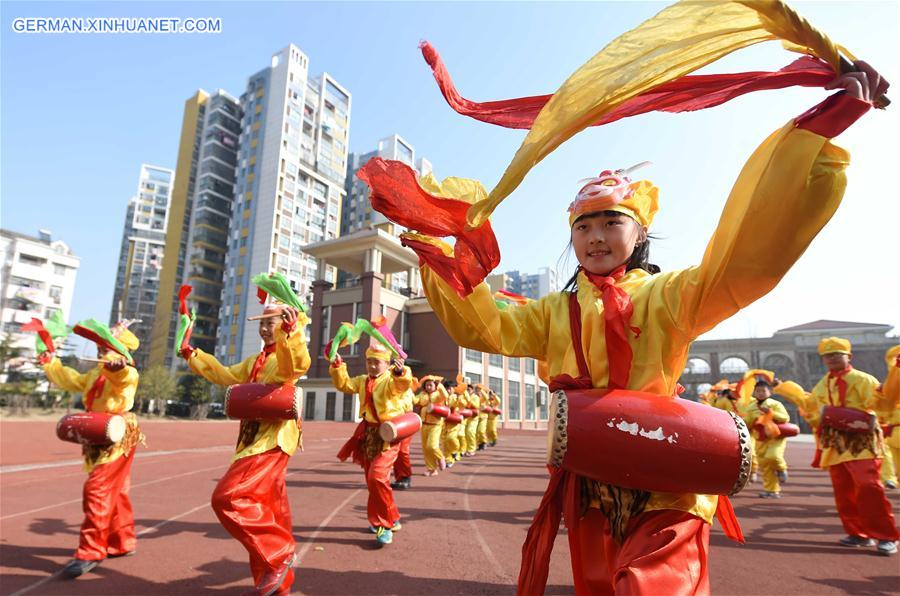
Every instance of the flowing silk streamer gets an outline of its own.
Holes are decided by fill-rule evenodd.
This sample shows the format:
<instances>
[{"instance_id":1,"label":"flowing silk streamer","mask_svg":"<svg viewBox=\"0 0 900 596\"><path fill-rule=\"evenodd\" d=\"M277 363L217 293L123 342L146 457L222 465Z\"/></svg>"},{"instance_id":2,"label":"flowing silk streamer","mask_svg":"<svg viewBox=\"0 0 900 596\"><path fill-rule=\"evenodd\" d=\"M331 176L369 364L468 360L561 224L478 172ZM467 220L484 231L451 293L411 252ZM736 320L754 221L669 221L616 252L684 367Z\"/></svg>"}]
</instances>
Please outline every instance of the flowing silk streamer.
<instances>
[{"instance_id":1,"label":"flowing silk streamer","mask_svg":"<svg viewBox=\"0 0 900 596\"><path fill-rule=\"evenodd\" d=\"M585 128L652 111L676 112L714 107L748 92L797 85L826 85L840 70L840 48L779 0L682 0L612 41L571 76L552 97L541 96L476 104L457 94L436 52L426 43L422 49L448 102L459 112L498 125L531 129L497 185L489 194L478 181L449 177L439 184L431 176L416 183L415 173L405 164L374 158L357 175L370 186L373 207L394 222L418 233L403 236L404 243L418 253L421 263L429 265L462 296L468 295L499 263L500 254L488 218L499 203L515 189L532 167L566 140ZM801 58L780 71L688 76L692 72L740 48L779 38L788 49L814 56ZM456 238L454 247L431 236Z\"/></svg>"}]
</instances>

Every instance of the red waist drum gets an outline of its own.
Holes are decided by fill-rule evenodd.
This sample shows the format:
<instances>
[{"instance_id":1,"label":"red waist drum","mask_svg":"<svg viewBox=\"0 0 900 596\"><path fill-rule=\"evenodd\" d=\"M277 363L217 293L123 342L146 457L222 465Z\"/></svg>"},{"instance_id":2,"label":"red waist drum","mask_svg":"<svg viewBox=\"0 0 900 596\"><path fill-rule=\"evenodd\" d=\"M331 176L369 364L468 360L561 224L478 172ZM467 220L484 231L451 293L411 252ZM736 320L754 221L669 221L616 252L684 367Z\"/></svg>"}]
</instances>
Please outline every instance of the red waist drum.
<instances>
[{"instance_id":1,"label":"red waist drum","mask_svg":"<svg viewBox=\"0 0 900 596\"><path fill-rule=\"evenodd\" d=\"M780 437L784 438L789 437L797 436L799 434L800 430L799 426L791 423L778 423L777 426L780 432Z\"/></svg>"},{"instance_id":2,"label":"red waist drum","mask_svg":"<svg viewBox=\"0 0 900 596\"><path fill-rule=\"evenodd\" d=\"M438 417L445 418L450 415L451 412L448 406L439 404L429 403L426 407L426 411L431 414Z\"/></svg>"},{"instance_id":3,"label":"red waist drum","mask_svg":"<svg viewBox=\"0 0 900 596\"><path fill-rule=\"evenodd\" d=\"M622 487L657 492L733 495L742 490L749 478L752 459L749 432L743 420L731 413L683 399L633 391L592 389L555 392L552 397L548 438L548 463L585 477Z\"/></svg>"},{"instance_id":4,"label":"red waist drum","mask_svg":"<svg viewBox=\"0 0 900 596\"><path fill-rule=\"evenodd\" d=\"M492 414L498 416L502 414L502 410L499 408L495 408L492 408Z\"/></svg>"},{"instance_id":5,"label":"red waist drum","mask_svg":"<svg viewBox=\"0 0 900 596\"><path fill-rule=\"evenodd\" d=\"M461 409L457 412L464 418L469 418L474 417L475 413L472 409L466 408L465 409Z\"/></svg>"},{"instance_id":6,"label":"red waist drum","mask_svg":"<svg viewBox=\"0 0 900 596\"><path fill-rule=\"evenodd\" d=\"M446 418L446 422L451 425L458 424L463 421L463 416L458 413L450 413Z\"/></svg>"},{"instance_id":7,"label":"red waist drum","mask_svg":"<svg viewBox=\"0 0 900 596\"><path fill-rule=\"evenodd\" d=\"M379 433L382 439L387 442L392 443L398 442L411 436L418 432L421 428L422 422L421 418L413 412L409 412L397 416L380 424Z\"/></svg>"},{"instance_id":8,"label":"red waist drum","mask_svg":"<svg viewBox=\"0 0 900 596\"><path fill-rule=\"evenodd\" d=\"M125 436L127 424L123 416L113 414L94 412L83 412L63 416L59 421L56 428L56 433L59 439L84 445L97 446L107 446L121 441Z\"/></svg>"},{"instance_id":9,"label":"red waist drum","mask_svg":"<svg viewBox=\"0 0 900 596\"><path fill-rule=\"evenodd\" d=\"M302 389L289 384L280 385L274 384L249 383L229 386L225 396L225 413L229 418L244 420L295 420L300 419L302 403Z\"/></svg>"},{"instance_id":10,"label":"red waist drum","mask_svg":"<svg viewBox=\"0 0 900 596\"><path fill-rule=\"evenodd\" d=\"M868 412L853 408L849 408L834 406L825 406L822 411L821 420L821 426L841 431L855 433L869 433L874 431L876 426L876 416Z\"/></svg>"},{"instance_id":11,"label":"red waist drum","mask_svg":"<svg viewBox=\"0 0 900 596\"><path fill-rule=\"evenodd\" d=\"M767 425L759 424L753 425L752 429L755 433L755 438L762 441L773 439L778 439L790 437L798 435L800 431L799 427L791 423L776 423L772 422Z\"/></svg>"}]
</instances>

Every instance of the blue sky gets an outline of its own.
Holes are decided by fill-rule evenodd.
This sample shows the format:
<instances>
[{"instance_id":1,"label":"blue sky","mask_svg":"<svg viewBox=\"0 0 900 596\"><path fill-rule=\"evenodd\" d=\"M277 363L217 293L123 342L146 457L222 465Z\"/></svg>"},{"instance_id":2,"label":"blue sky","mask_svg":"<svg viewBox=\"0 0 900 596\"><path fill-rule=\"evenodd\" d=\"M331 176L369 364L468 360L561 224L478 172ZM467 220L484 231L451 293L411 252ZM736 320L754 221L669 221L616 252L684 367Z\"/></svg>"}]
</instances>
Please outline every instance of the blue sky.
<instances>
[{"instance_id":1,"label":"blue sky","mask_svg":"<svg viewBox=\"0 0 900 596\"><path fill-rule=\"evenodd\" d=\"M552 92L574 70L616 36L659 11L665 3L168 3L1 3L0 72L0 216L3 227L30 234L45 227L70 244L82 260L71 318L108 317L126 203L135 191L141 162L174 168L184 101L199 88L241 94L248 76L266 66L272 54L292 41L309 56L311 73L327 71L353 93L350 150L369 151L378 139L397 132L433 163L438 177L457 176L481 179L489 189L497 181L525 133L490 126L458 116L447 107L417 49L418 40L429 39L442 54L462 94L476 101ZM515 194L498 209L494 220L503 256L501 270L556 266L567 242L565 211L579 180L603 169L652 160L655 166L641 172L663 189L652 258L666 270L698 263L732 183L747 156L772 131L826 96L822 90L798 89L745 97L713 110L679 115L652 114L581 133L536 167ZM900 219L896 182L900 103L890 110L870 114L837 141L851 151L850 185L838 214L774 292L714 330L708 337L766 336L776 329L821 318L887 323L900 327L897 223ZM898 2L797 2L795 8L834 39L876 66L889 80L898 80ZM18 34L11 31L12 20L28 16L139 16L222 17L221 34L109 35ZM739 52L712 66L708 71L777 69L794 58L773 42ZM567 276L575 261L561 267Z\"/></svg>"}]
</instances>

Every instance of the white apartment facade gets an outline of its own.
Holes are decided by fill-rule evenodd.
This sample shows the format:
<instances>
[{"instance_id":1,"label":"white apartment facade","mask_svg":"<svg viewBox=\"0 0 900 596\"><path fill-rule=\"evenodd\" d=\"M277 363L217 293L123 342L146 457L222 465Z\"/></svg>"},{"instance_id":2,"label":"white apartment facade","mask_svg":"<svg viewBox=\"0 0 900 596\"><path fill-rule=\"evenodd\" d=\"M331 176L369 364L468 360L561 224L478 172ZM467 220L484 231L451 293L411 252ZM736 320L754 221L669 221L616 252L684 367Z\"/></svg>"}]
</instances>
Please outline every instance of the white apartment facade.
<instances>
[{"instance_id":1,"label":"white apartment facade","mask_svg":"<svg viewBox=\"0 0 900 596\"><path fill-rule=\"evenodd\" d=\"M35 343L35 333L21 333L21 326L34 318L43 320L50 317L55 311L62 311L63 317L71 324L69 320L80 260L64 241L52 238L50 231L43 230L35 237L8 230L0 230L0 295L2 302L0 313L2 333L12 335L11 346L33 350Z\"/></svg>"}]
</instances>

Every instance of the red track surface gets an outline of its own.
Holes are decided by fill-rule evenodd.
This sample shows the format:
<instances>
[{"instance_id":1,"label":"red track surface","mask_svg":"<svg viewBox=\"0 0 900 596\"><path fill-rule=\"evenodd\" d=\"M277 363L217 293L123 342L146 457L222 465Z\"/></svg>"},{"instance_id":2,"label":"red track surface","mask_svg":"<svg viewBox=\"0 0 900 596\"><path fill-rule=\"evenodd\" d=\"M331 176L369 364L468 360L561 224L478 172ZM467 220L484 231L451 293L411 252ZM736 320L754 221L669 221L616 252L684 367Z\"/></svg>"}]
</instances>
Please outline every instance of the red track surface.
<instances>
[{"instance_id":1,"label":"red track surface","mask_svg":"<svg viewBox=\"0 0 900 596\"><path fill-rule=\"evenodd\" d=\"M52 577L73 553L81 520L81 486L85 477L78 463L46 468L39 464L77 460L79 447L56 440L53 421L0 421L0 593L5 594L235 594L251 586L245 550L220 527L208 504L213 487L228 464L238 425L228 422L144 421L148 442L133 465L132 494L139 537L137 556L106 561L92 573L72 582ZM396 493L404 525L389 548L375 550L365 522L365 489L359 468L336 461L334 454L353 428L349 423L306 423L306 452L291 458L288 481L300 561L294 591L318 594L512 594L525 532L546 484L543 433L505 431L498 446L434 478L414 477L412 490ZM710 568L714 594L891 594L900 588L900 557L877 557L872 549L852 550L836 545L843 533L834 509L828 475L808 468L812 450L809 443L791 443L787 455L792 468L785 499L774 501L757 499L758 484L733 500L748 542L744 547L727 541L717 526L712 531ZM548 584L548 594L573 594L565 531L560 529ZM412 455L419 474L424 470L417 440ZM890 495L897 511L899 494ZM38 464L26 470L11 467Z\"/></svg>"}]
</instances>

